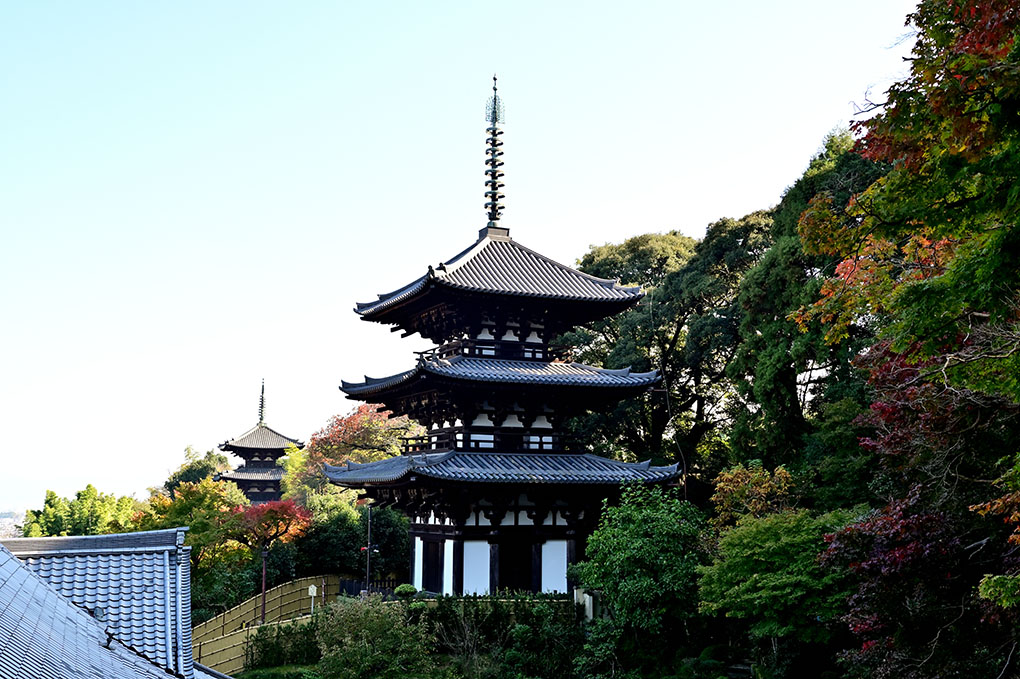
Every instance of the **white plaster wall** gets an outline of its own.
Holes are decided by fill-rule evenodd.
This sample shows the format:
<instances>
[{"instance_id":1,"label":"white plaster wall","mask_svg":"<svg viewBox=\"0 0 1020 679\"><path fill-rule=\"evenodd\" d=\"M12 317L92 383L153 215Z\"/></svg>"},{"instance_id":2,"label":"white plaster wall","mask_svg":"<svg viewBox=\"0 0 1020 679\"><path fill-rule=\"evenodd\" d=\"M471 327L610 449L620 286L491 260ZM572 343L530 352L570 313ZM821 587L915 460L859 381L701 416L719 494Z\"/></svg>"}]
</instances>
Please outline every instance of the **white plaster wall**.
<instances>
[{"instance_id":1,"label":"white plaster wall","mask_svg":"<svg viewBox=\"0 0 1020 679\"><path fill-rule=\"evenodd\" d=\"M423 579L423 553L424 549L421 537L414 537L414 567L412 575L412 584L417 589L421 591Z\"/></svg>"},{"instance_id":2,"label":"white plaster wall","mask_svg":"<svg viewBox=\"0 0 1020 679\"><path fill-rule=\"evenodd\" d=\"M454 557L453 552L453 540L444 540L444 562L443 585L443 594L449 595L453 595L453 561Z\"/></svg>"},{"instance_id":3,"label":"white plaster wall","mask_svg":"<svg viewBox=\"0 0 1020 679\"><path fill-rule=\"evenodd\" d=\"M567 564L567 542L563 540L548 540L542 546L542 592L567 592L567 580L566 576Z\"/></svg>"},{"instance_id":4,"label":"white plaster wall","mask_svg":"<svg viewBox=\"0 0 1020 679\"><path fill-rule=\"evenodd\" d=\"M464 541L464 565L463 576L464 580L463 587L464 594L487 594L489 587L489 545L487 541L476 540Z\"/></svg>"}]
</instances>

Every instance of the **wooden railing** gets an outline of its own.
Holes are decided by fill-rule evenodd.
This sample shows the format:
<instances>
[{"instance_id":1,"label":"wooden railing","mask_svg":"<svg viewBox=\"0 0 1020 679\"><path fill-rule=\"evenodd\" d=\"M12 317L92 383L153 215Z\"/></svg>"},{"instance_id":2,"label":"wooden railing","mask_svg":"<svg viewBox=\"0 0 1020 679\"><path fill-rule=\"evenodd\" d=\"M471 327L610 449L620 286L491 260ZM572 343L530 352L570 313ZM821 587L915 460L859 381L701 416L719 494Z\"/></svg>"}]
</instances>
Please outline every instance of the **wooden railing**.
<instances>
[{"instance_id":1,"label":"wooden railing","mask_svg":"<svg viewBox=\"0 0 1020 679\"><path fill-rule=\"evenodd\" d=\"M406 455L439 451L454 450L513 452L527 453L536 452L559 452L567 449L573 440L561 434L543 433L549 430L536 429L525 431L509 431L505 429L494 429L487 432L471 431L456 427L435 430L420 436L402 438L402 453Z\"/></svg>"},{"instance_id":2,"label":"wooden railing","mask_svg":"<svg viewBox=\"0 0 1020 679\"><path fill-rule=\"evenodd\" d=\"M472 339L461 339L424 351L416 352L420 360L445 359L455 356L517 360L567 361L571 358L570 349L565 347L551 347L542 343L496 340Z\"/></svg>"}]
</instances>

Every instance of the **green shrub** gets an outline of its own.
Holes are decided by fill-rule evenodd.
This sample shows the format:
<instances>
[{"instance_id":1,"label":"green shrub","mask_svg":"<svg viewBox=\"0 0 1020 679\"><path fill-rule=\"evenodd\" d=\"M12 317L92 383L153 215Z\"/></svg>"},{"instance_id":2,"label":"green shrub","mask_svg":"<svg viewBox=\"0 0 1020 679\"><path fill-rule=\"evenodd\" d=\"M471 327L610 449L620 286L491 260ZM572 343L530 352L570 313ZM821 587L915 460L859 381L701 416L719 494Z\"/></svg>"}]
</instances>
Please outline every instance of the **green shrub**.
<instances>
[{"instance_id":1,"label":"green shrub","mask_svg":"<svg viewBox=\"0 0 1020 679\"><path fill-rule=\"evenodd\" d=\"M317 616L305 623L296 623L288 625L264 625L258 628L255 634L248 639L245 648L245 669L274 668L290 665L313 665L319 661L321 657L315 635L319 624L319 617Z\"/></svg>"},{"instance_id":2,"label":"green shrub","mask_svg":"<svg viewBox=\"0 0 1020 679\"><path fill-rule=\"evenodd\" d=\"M289 665L291 666L257 669L247 671L237 675L237 679L321 679L316 667L312 666L301 666Z\"/></svg>"},{"instance_id":3,"label":"green shrub","mask_svg":"<svg viewBox=\"0 0 1020 679\"><path fill-rule=\"evenodd\" d=\"M394 589L394 594L401 599L408 599L414 596L418 591L412 584L401 584Z\"/></svg>"},{"instance_id":4,"label":"green shrub","mask_svg":"<svg viewBox=\"0 0 1020 679\"><path fill-rule=\"evenodd\" d=\"M329 606L320 621L317 638L322 654L319 670L321 679L429 679L445 675L436 660L434 638L426 625L407 620L403 606L384 603L382 596L374 595L363 599L343 599Z\"/></svg>"},{"instance_id":5,"label":"green shrub","mask_svg":"<svg viewBox=\"0 0 1020 679\"><path fill-rule=\"evenodd\" d=\"M455 670L469 679L499 679L566 678L572 676L573 658L580 650L583 639L575 608L570 604L544 595L517 595L508 597L445 597L437 600L433 606L418 606L414 604L407 610L409 616L428 625L435 633L440 651L449 655Z\"/></svg>"}]
</instances>

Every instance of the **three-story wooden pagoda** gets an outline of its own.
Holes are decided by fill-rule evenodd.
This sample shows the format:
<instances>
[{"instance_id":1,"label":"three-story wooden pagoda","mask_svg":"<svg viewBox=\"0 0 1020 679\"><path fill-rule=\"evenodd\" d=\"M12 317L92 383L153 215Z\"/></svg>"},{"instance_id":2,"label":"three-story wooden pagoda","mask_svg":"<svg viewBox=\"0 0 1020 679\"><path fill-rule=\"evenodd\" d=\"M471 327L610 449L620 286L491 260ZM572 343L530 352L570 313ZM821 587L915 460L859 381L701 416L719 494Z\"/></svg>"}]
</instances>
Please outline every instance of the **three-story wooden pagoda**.
<instances>
[{"instance_id":1,"label":"three-story wooden pagoda","mask_svg":"<svg viewBox=\"0 0 1020 679\"><path fill-rule=\"evenodd\" d=\"M233 470L219 473L213 478L234 482L250 501L255 504L278 500L282 498L282 489L281 485L284 471L277 461L286 454L286 450L291 444L300 449L304 445L301 441L284 436L267 426L264 421L265 407L265 391L263 383L259 406L259 421L255 426L237 438L225 442L219 446L220 450L239 456L244 460L242 465Z\"/></svg>"},{"instance_id":2,"label":"three-story wooden pagoda","mask_svg":"<svg viewBox=\"0 0 1020 679\"><path fill-rule=\"evenodd\" d=\"M644 296L640 289L593 277L555 262L517 243L499 223L502 209L502 105L495 88L488 107L487 192L488 223L472 246L400 289L355 307L363 320L387 324L407 335L418 333L439 345L420 354L414 368L392 376L341 385L349 398L382 404L396 415L409 415L428 429L426 436L408 440L402 456L376 462L325 467L328 479L341 486L364 489L379 504L396 506L408 514L413 542L412 583L421 589L448 594L495 592L500 590L567 591L567 566L582 557L586 537L594 527L603 499L617 495L621 484L667 482L679 477L677 466L653 467L647 462L627 463L574 451L562 433L566 419L643 393L660 379L656 371L609 370L568 361L552 346L553 340L575 326L623 311Z\"/></svg>"}]
</instances>

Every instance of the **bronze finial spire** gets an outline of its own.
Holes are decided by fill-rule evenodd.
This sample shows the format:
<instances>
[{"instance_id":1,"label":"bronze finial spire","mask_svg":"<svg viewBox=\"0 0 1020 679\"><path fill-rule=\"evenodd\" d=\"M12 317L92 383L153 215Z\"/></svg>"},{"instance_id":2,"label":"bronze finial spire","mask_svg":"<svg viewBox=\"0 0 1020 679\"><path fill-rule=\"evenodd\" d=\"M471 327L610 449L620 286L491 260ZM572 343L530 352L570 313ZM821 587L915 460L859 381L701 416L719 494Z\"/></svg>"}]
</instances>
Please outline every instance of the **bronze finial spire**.
<instances>
[{"instance_id":1,"label":"bronze finial spire","mask_svg":"<svg viewBox=\"0 0 1020 679\"><path fill-rule=\"evenodd\" d=\"M263 377L261 392L259 410L259 425L264 424L265 397L265 392L264 379Z\"/></svg>"},{"instance_id":2,"label":"bronze finial spire","mask_svg":"<svg viewBox=\"0 0 1020 679\"><path fill-rule=\"evenodd\" d=\"M503 103L497 92L497 77L493 75L493 94L488 101L486 111L486 117L489 125L486 131L489 135L486 162L487 168L485 172L487 176L485 196L487 200L485 206L488 211L488 227L494 227L500 218L503 207L499 201L505 197L500 191L505 185L500 181L504 174L499 168L504 164L500 159L504 152L499 148L504 144L499 138L503 133L498 124L505 122L505 117Z\"/></svg>"}]
</instances>

